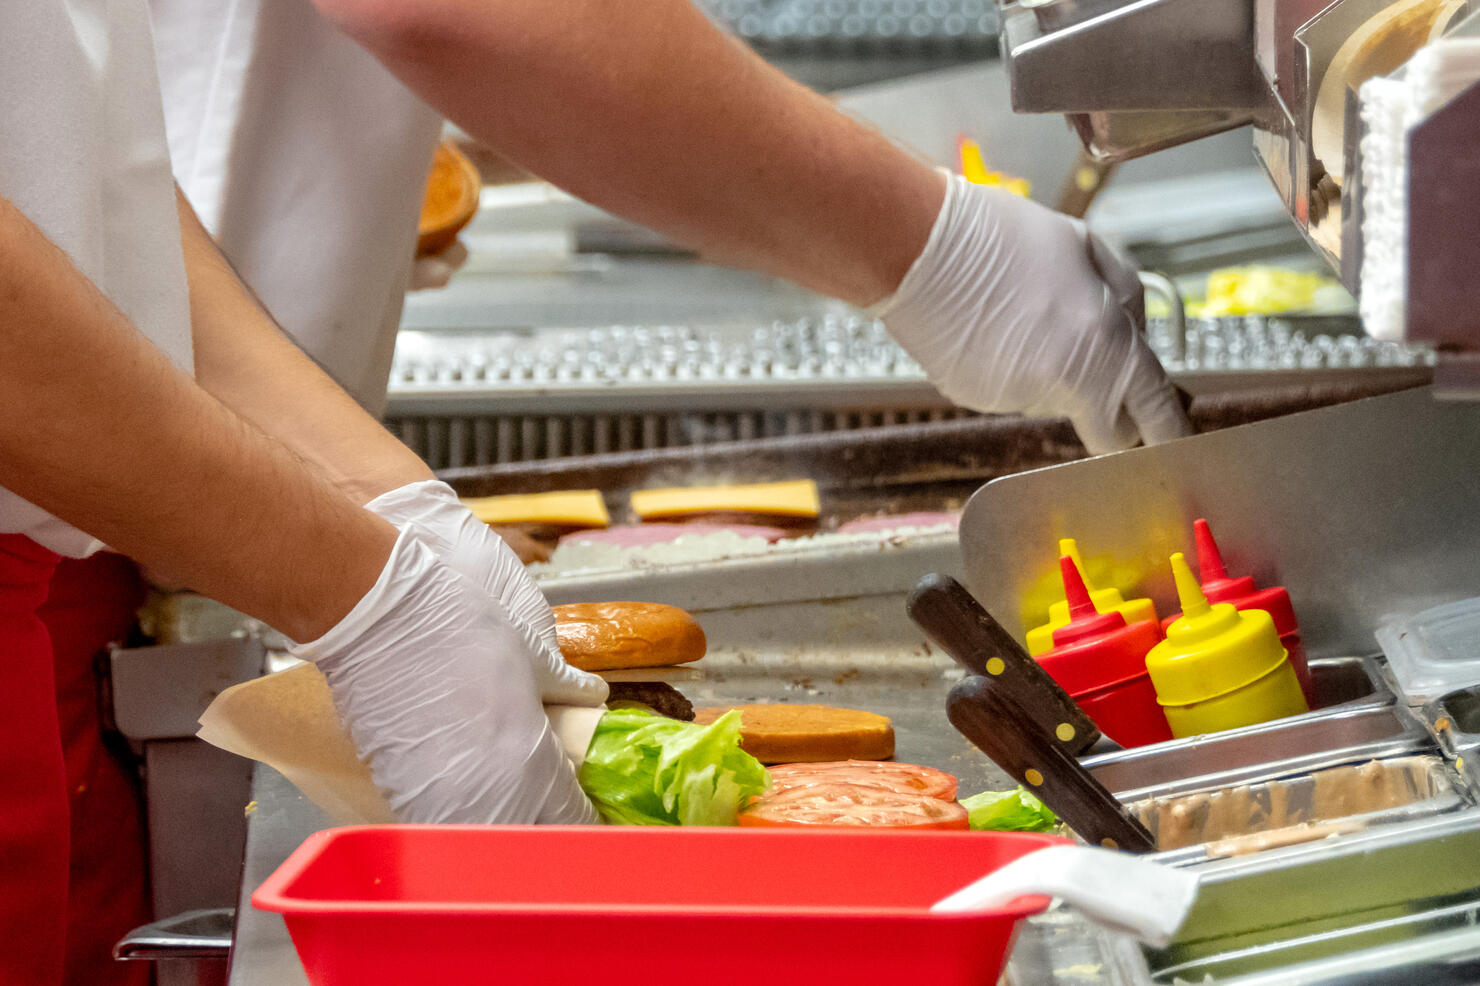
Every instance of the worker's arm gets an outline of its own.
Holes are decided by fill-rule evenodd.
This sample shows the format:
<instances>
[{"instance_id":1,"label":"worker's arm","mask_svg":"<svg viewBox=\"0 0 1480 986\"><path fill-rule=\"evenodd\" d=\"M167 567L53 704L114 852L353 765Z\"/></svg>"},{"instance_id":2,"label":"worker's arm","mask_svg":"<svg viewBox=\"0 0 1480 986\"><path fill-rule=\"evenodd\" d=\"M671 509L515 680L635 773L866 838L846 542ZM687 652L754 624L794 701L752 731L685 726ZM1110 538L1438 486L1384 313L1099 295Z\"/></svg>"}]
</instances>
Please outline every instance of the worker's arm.
<instances>
[{"instance_id":1,"label":"worker's arm","mask_svg":"<svg viewBox=\"0 0 1480 986\"><path fill-rule=\"evenodd\" d=\"M432 472L417 456L387 432L291 342L233 270L178 188L177 199L190 292L196 380L202 387L236 412L318 467L358 506L392 489L431 478ZM549 551L516 529L497 532L523 562L547 560Z\"/></svg>"},{"instance_id":2,"label":"worker's arm","mask_svg":"<svg viewBox=\"0 0 1480 986\"><path fill-rule=\"evenodd\" d=\"M473 581L503 606L517 629L526 636L544 695L552 701L584 701L591 694L605 695L599 681L567 667L554 643L554 620L547 601L523 569L515 550L463 507L449 487L436 481L425 463L378 424L288 339L235 273L199 221L187 200L176 190L189 288L196 379L203 390L328 477L352 506L364 506L402 529L414 524L444 562Z\"/></svg>"},{"instance_id":3,"label":"worker's arm","mask_svg":"<svg viewBox=\"0 0 1480 986\"><path fill-rule=\"evenodd\" d=\"M1189 429L1163 370L1137 333L1140 290L1132 269L1115 260L1076 222L998 191L952 187L929 166L771 67L713 26L688 0L314 0L317 5L435 107L514 162L590 202L672 236L716 261L766 271L858 305L880 305L875 312L948 397L973 410L1069 416L1092 452L1176 437Z\"/></svg>"},{"instance_id":4,"label":"worker's arm","mask_svg":"<svg viewBox=\"0 0 1480 986\"><path fill-rule=\"evenodd\" d=\"M282 448L195 385L127 320L22 213L0 199L0 484L144 564L262 619L298 639L313 639L342 618L377 580L396 536L393 527L352 504Z\"/></svg>"},{"instance_id":5,"label":"worker's arm","mask_svg":"<svg viewBox=\"0 0 1480 986\"><path fill-rule=\"evenodd\" d=\"M578 822L596 819L541 708L541 701L601 703L605 685L561 663L487 591L436 555L421 528L397 527L353 502L312 467L231 411L177 368L116 309L24 215L0 198L0 485L137 559L306 642L294 651L319 664L361 754L402 820L456 822Z\"/></svg>"},{"instance_id":6,"label":"worker's arm","mask_svg":"<svg viewBox=\"0 0 1480 986\"><path fill-rule=\"evenodd\" d=\"M925 242L943 198L943 178L875 131L839 113L827 100L796 84L717 30L688 0L314 0L322 11L371 50L430 103L480 140L536 174L599 206L670 235L718 261L767 271L855 304L874 304L896 287Z\"/></svg>"},{"instance_id":7,"label":"worker's arm","mask_svg":"<svg viewBox=\"0 0 1480 986\"><path fill-rule=\"evenodd\" d=\"M236 413L324 472L358 507L388 490L433 476L426 465L349 397L333 380L295 346L245 286L200 223L188 201L176 190L189 287L196 379L201 387Z\"/></svg>"}]
</instances>

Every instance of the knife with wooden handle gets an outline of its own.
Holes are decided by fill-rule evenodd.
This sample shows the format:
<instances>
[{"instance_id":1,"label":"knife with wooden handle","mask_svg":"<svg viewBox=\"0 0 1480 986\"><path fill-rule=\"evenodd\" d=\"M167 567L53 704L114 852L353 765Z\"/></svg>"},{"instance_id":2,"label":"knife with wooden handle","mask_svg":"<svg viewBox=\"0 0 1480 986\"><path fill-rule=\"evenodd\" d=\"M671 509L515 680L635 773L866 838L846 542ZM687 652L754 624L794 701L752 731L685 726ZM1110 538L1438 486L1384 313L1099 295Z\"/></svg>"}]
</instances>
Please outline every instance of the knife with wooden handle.
<instances>
[{"instance_id":1,"label":"knife with wooden handle","mask_svg":"<svg viewBox=\"0 0 1480 986\"><path fill-rule=\"evenodd\" d=\"M1101 734L1096 725L1008 632L999 624L959 582L948 576L932 573L920 581L907 600L907 612L918 626L969 673L989 677L1050 736L1075 756L1094 746Z\"/></svg>"},{"instance_id":2,"label":"knife with wooden handle","mask_svg":"<svg viewBox=\"0 0 1480 986\"><path fill-rule=\"evenodd\" d=\"M1002 689L1000 680L972 674L950 690L946 711L953 726L1019 783L1031 791L1088 843L1135 853L1155 851L1155 840L1148 830L1058 742L1046 732Z\"/></svg>"}]
</instances>

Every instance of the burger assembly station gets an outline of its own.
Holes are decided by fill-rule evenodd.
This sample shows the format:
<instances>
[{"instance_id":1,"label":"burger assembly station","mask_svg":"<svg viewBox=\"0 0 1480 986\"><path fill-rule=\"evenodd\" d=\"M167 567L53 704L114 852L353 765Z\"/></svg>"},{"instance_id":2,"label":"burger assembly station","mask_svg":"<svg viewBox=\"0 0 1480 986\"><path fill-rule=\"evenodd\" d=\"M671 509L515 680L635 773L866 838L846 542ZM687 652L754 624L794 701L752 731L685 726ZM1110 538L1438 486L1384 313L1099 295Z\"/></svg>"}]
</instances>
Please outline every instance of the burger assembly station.
<instances>
[{"instance_id":1,"label":"burger assembly station","mask_svg":"<svg viewBox=\"0 0 1480 986\"><path fill-rule=\"evenodd\" d=\"M668 235L601 209L509 163L515 156L447 122L425 189L414 283L401 311L382 422L519 558L508 567L539 590L529 638L606 685L604 704L541 678L546 728L578 781L584 824L431 817L375 763L409 735L373 744L334 666L227 602L155 578L134 625L99 661L104 726L142 784L152 919L117 940L112 961L162 986L391 986L397 984L745 983L1132 986L1480 983L1480 196L1480 3L1470 0L694 0L719 30L969 188L1087 221L1096 275L1120 285L1098 244L1130 260L1128 311L1185 434L1154 436L1129 403L1113 426L1141 432L1106 454L1067 410L981 413L893 332L898 310L849 304L771 276L720 268ZM515 770L542 777L529 761L484 780L493 801Z\"/></svg>"}]
</instances>

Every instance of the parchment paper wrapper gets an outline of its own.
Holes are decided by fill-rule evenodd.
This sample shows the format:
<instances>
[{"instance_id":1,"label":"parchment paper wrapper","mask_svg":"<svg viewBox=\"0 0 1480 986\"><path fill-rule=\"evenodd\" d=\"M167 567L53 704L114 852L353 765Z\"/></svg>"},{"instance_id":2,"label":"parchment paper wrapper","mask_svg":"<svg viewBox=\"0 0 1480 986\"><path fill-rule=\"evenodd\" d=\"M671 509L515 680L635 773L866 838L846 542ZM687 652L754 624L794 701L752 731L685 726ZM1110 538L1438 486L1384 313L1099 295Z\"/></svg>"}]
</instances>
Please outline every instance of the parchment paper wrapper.
<instances>
[{"instance_id":1,"label":"parchment paper wrapper","mask_svg":"<svg viewBox=\"0 0 1480 986\"><path fill-rule=\"evenodd\" d=\"M340 824L378 824L396 822L386 799L373 783L369 767L358 759L354 744L334 709L327 682L315 666L305 664L230 687L216 697L200 718L199 738L228 751L267 764L280 772L308 798ZM551 705L544 708L569 758L579 767L605 709Z\"/></svg>"}]
</instances>

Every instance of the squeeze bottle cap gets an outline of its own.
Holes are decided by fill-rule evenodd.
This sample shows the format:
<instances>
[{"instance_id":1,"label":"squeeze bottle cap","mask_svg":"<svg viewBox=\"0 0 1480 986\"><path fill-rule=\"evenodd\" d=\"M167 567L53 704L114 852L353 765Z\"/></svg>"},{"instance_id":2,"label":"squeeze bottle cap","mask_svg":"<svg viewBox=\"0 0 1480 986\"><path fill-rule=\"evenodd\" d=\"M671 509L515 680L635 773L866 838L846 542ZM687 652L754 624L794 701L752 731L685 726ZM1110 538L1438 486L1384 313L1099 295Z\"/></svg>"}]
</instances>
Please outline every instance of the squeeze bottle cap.
<instances>
[{"instance_id":1,"label":"squeeze bottle cap","mask_svg":"<svg viewBox=\"0 0 1480 986\"><path fill-rule=\"evenodd\" d=\"M1161 640L1159 624L1152 619L1129 624L1119 612L1097 613L1078 567L1066 554L1059 560L1072 620L1053 632L1054 647L1036 658L1042 666L1073 698L1146 679L1145 655ZM1119 722L1127 715L1133 721L1145 716L1158 721L1162 714L1158 708L1138 705L1137 700L1123 696L1118 698L1106 697L1092 714L1099 723L1101 715L1107 715ZM1150 702L1149 688L1144 698ZM1117 730L1106 733L1114 738Z\"/></svg>"},{"instance_id":2,"label":"squeeze bottle cap","mask_svg":"<svg viewBox=\"0 0 1480 986\"><path fill-rule=\"evenodd\" d=\"M1066 554L1060 557L1060 566L1070 618L1069 622L1053 631L1053 642L1060 646L1125 627L1127 621L1118 611L1100 613L1091 597L1079 567L1071 556Z\"/></svg>"},{"instance_id":3,"label":"squeeze bottle cap","mask_svg":"<svg viewBox=\"0 0 1480 986\"><path fill-rule=\"evenodd\" d=\"M1063 538L1059 540L1059 557L1068 556L1076 567L1095 607L1100 613L1119 612L1128 625L1145 620L1158 620L1154 603L1150 598L1124 599L1121 591L1113 587L1096 590L1085 574L1085 567L1079 553L1075 539ZM1071 618L1068 601L1059 601L1050 605L1048 622L1028 631L1027 642L1030 655L1038 657L1055 647L1054 632L1068 624Z\"/></svg>"},{"instance_id":4,"label":"squeeze bottle cap","mask_svg":"<svg viewBox=\"0 0 1480 986\"><path fill-rule=\"evenodd\" d=\"M1230 602L1242 610L1253 608L1263 609L1270 613L1281 636L1299 633L1298 622L1287 590L1282 585L1259 589L1251 576L1228 577L1219 548L1206 521L1199 517L1193 522L1203 591L1211 602Z\"/></svg>"},{"instance_id":5,"label":"squeeze bottle cap","mask_svg":"<svg viewBox=\"0 0 1480 986\"><path fill-rule=\"evenodd\" d=\"M1219 548L1205 519L1199 518L1194 521L1194 533L1203 592L1214 602L1231 601L1233 597L1249 595L1258 590L1252 576L1229 578Z\"/></svg>"},{"instance_id":6,"label":"squeeze bottle cap","mask_svg":"<svg viewBox=\"0 0 1480 986\"><path fill-rule=\"evenodd\" d=\"M1170 557L1183 614L1167 628L1167 638L1147 654L1147 665L1161 705L1191 704L1232 692L1268 674L1287 658L1270 614L1262 610L1239 611L1230 603L1209 604L1181 552Z\"/></svg>"}]
</instances>

